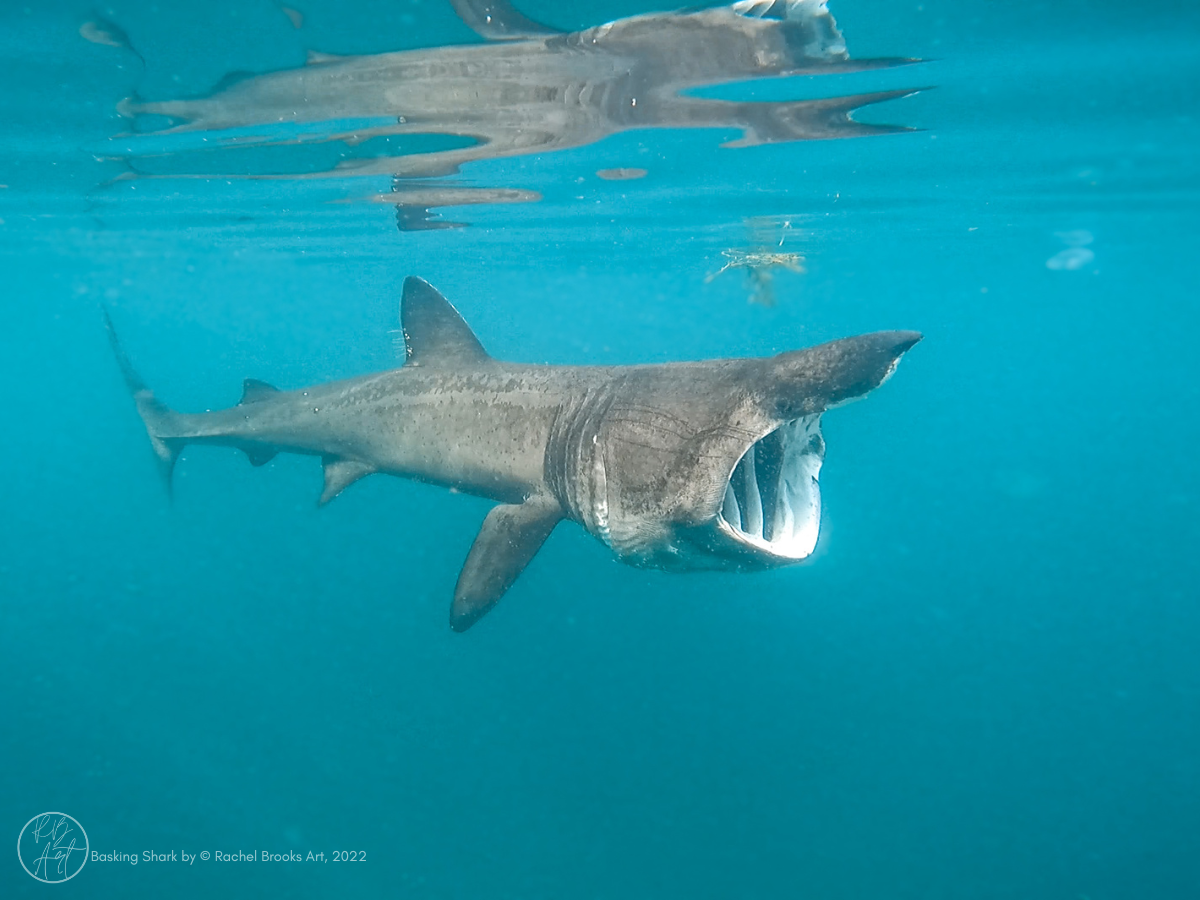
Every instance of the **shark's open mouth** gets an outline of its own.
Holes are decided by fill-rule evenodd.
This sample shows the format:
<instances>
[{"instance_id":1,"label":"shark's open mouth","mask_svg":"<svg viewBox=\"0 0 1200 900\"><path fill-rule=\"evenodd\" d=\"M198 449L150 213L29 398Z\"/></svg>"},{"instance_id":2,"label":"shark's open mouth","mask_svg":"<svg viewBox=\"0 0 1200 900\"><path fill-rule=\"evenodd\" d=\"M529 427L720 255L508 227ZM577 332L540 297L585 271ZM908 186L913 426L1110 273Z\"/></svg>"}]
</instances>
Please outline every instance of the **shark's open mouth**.
<instances>
[{"instance_id":1,"label":"shark's open mouth","mask_svg":"<svg viewBox=\"0 0 1200 900\"><path fill-rule=\"evenodd\" d=\"M798 560L809 556L816 545L820 522L820 494L818 478L824 455L824 443L820 430L820 415L812 415L786 424L757 441L746 451L732 472L718 519L720 529L738 541L780 558Z\"/></svg>"}]
</instances>

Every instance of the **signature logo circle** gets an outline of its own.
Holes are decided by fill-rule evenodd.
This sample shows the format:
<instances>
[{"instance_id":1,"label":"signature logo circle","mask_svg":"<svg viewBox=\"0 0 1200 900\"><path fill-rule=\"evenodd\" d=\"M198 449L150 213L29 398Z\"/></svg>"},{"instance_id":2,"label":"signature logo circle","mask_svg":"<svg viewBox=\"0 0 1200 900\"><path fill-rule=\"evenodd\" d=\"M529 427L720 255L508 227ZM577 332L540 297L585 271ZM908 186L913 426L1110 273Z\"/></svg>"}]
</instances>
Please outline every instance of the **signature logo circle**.
<instances>
[{"instance_id":1,"label":"signature logo circle","mask_svg":"<svg viewBox=\"0 0 1200 900\"><path fill-rule=\"evenodd\" d=\"M88 842L86 833L78 821L63 812L46 812L33 817L23 827L18 837L18 857L22 866L29 875L44 883L58 883L72 879L86 864L88 857Z\"/></svg>"}]
</instances>

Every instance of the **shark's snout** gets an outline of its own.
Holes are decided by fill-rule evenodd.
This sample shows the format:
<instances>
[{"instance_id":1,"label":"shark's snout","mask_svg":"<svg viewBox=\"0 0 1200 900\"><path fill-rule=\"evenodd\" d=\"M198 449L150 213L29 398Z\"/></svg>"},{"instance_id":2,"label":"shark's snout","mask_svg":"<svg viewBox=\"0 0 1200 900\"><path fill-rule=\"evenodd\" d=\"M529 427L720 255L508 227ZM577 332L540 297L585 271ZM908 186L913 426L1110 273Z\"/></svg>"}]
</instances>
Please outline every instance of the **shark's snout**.
<instances>
[{"instance_id":1,"label":"shark's snout","mask_svg":"<svg viewBox=\"0 0 1200 900\"><path fill-rule=\"evenodd\" d=\"M771 397L774 403L773 413L781 420L789 421L816 414L864 396L884 383L894 372L902 356L923 338L916 331L883 331L833 341L804 350L781 354L769 361L774 385Z\"/></svg>"},{"instance_id":2,"label":"shark's snout","mask_svg":"<svg viewBox=\"0 0 1200 900\"><path fill-rule=\"evenodd\" d=\"M923 339L923 334L915 331L899 330L901 331L883 332L882 334L890 336L893 342L892 351L897 357L901 356Z\"/></svg>"},{"instance_id":3,"label":"shark's snout","mask_svg":"<svg viewBox=\"0 0 1200 900\"><path fill-rule=\"evenodd\" d=\"M880 386L893 374L903 355L922 339L923 335L916 331L900 330L877 332L833 342L813 349L815 355L828 361L827 386L832 393L846 395L838 399L852 399ZM819 352L828 349L826 355Z\"/></svg>"},{"instance_id":4,"label":"shark's snout","mask_svg":"<svg viewBox=\"0 0 1200 900\"><path fill-rule=\"evenodd\" d=\"M879 386L894 373L903 355L924 337L921 333L913 331L893 331L878 333L882 347L882 355L883 375L872 388Z\"/></svg>"}]
</instances>

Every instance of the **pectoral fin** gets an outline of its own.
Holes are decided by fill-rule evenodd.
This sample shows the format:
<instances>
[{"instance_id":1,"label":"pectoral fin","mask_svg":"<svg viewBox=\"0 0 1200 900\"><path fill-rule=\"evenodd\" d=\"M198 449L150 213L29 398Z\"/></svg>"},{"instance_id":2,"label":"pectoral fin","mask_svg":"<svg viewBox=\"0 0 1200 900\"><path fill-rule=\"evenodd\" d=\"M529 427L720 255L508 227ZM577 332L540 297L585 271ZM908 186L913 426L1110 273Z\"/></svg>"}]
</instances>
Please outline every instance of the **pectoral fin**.
<instances>
[{"instance_id":1,"label":"pectoral fin","mask_svg":"<svg viewBox=\"0 0 1200 900\"><path fill-rule=\"evenodd\" d=\"M557 501L551 498L534 497L521 504L496 506L488 513L471 549L458 579L450 614L450 627L457 632L465 631L494 606L538 551L553 529L564 515Z\"/></svg>"}]
</instances>

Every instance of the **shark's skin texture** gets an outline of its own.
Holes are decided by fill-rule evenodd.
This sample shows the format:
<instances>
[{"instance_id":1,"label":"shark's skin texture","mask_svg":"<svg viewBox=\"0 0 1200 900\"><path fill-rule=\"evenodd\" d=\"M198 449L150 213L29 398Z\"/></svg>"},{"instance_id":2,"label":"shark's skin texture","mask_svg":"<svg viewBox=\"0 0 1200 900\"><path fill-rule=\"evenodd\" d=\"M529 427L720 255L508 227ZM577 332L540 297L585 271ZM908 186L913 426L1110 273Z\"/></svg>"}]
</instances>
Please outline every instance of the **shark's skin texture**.
<instances>
[{"instance_id":1,"label":"shark's skin texture","mask_svg":"<svg viewBox=\"0 0 1200 900\"><path fill-rule=\"evenodd\" d=\"M474 139L473 145L451 149L346 160L331 172L253 176L287 178L392 174L401 230L452 227L460 223L436 221L427 210L460 202L452 187L410 181L451 176L464 164L584 146L627 130L651 128L721 128L741 132L723 146L740 147L788 141L833 139L911 131L904 127L855 122L850 113L864 106L908 96L910 89L787 102L742 102L688 96L685 92L702 86L767 77L845 73L909 63L909 58L851 60L838 27L822 0L751 0L710 9L638 15L577 32L561 33L532 22L499 0L452 0L460 16L490 42L358 56L311 54L308 66L244 78L201 98L153 101L125 100L118 109L126 116L162 115L179 123L161 133L262 128L262 135L240 134L228 143L282 144L318 140L354 143L392 135L450 135ZM272 129L293 123L312 123L302 138ZM346 120L376 123L346 129Z\"/></svg>"},{"instance_id":2,"label":"shark's skin texture","mask_svg":"<svg viewBox=\"0 0 1200 900\"><path fill-rule=\"evenodd\" d=\"M110 329L119 361L155 450L168 476L183 445L202 443L239 447L259 466L281 451L320 456L325 468L324 504L365 474L384 473L428 482L496 500L463 567L452 604L451 626L464 631L497 602L560 520L571 519L604 542L625 563L675 570L714 568L752 570L794 563L811 552L820 518L816 476L825 447L818 431L821 413L879 387L921 335L907 331L877 332L765 358L628 366L549 366L502 362L490 357L452 306L425 281L411 277L405 281L401 316L408 360L401 369L284 392L249 379L242 403L230 409L196 414L172 412L158 401L133 370Z\"/></svg>"}]
</instances>

